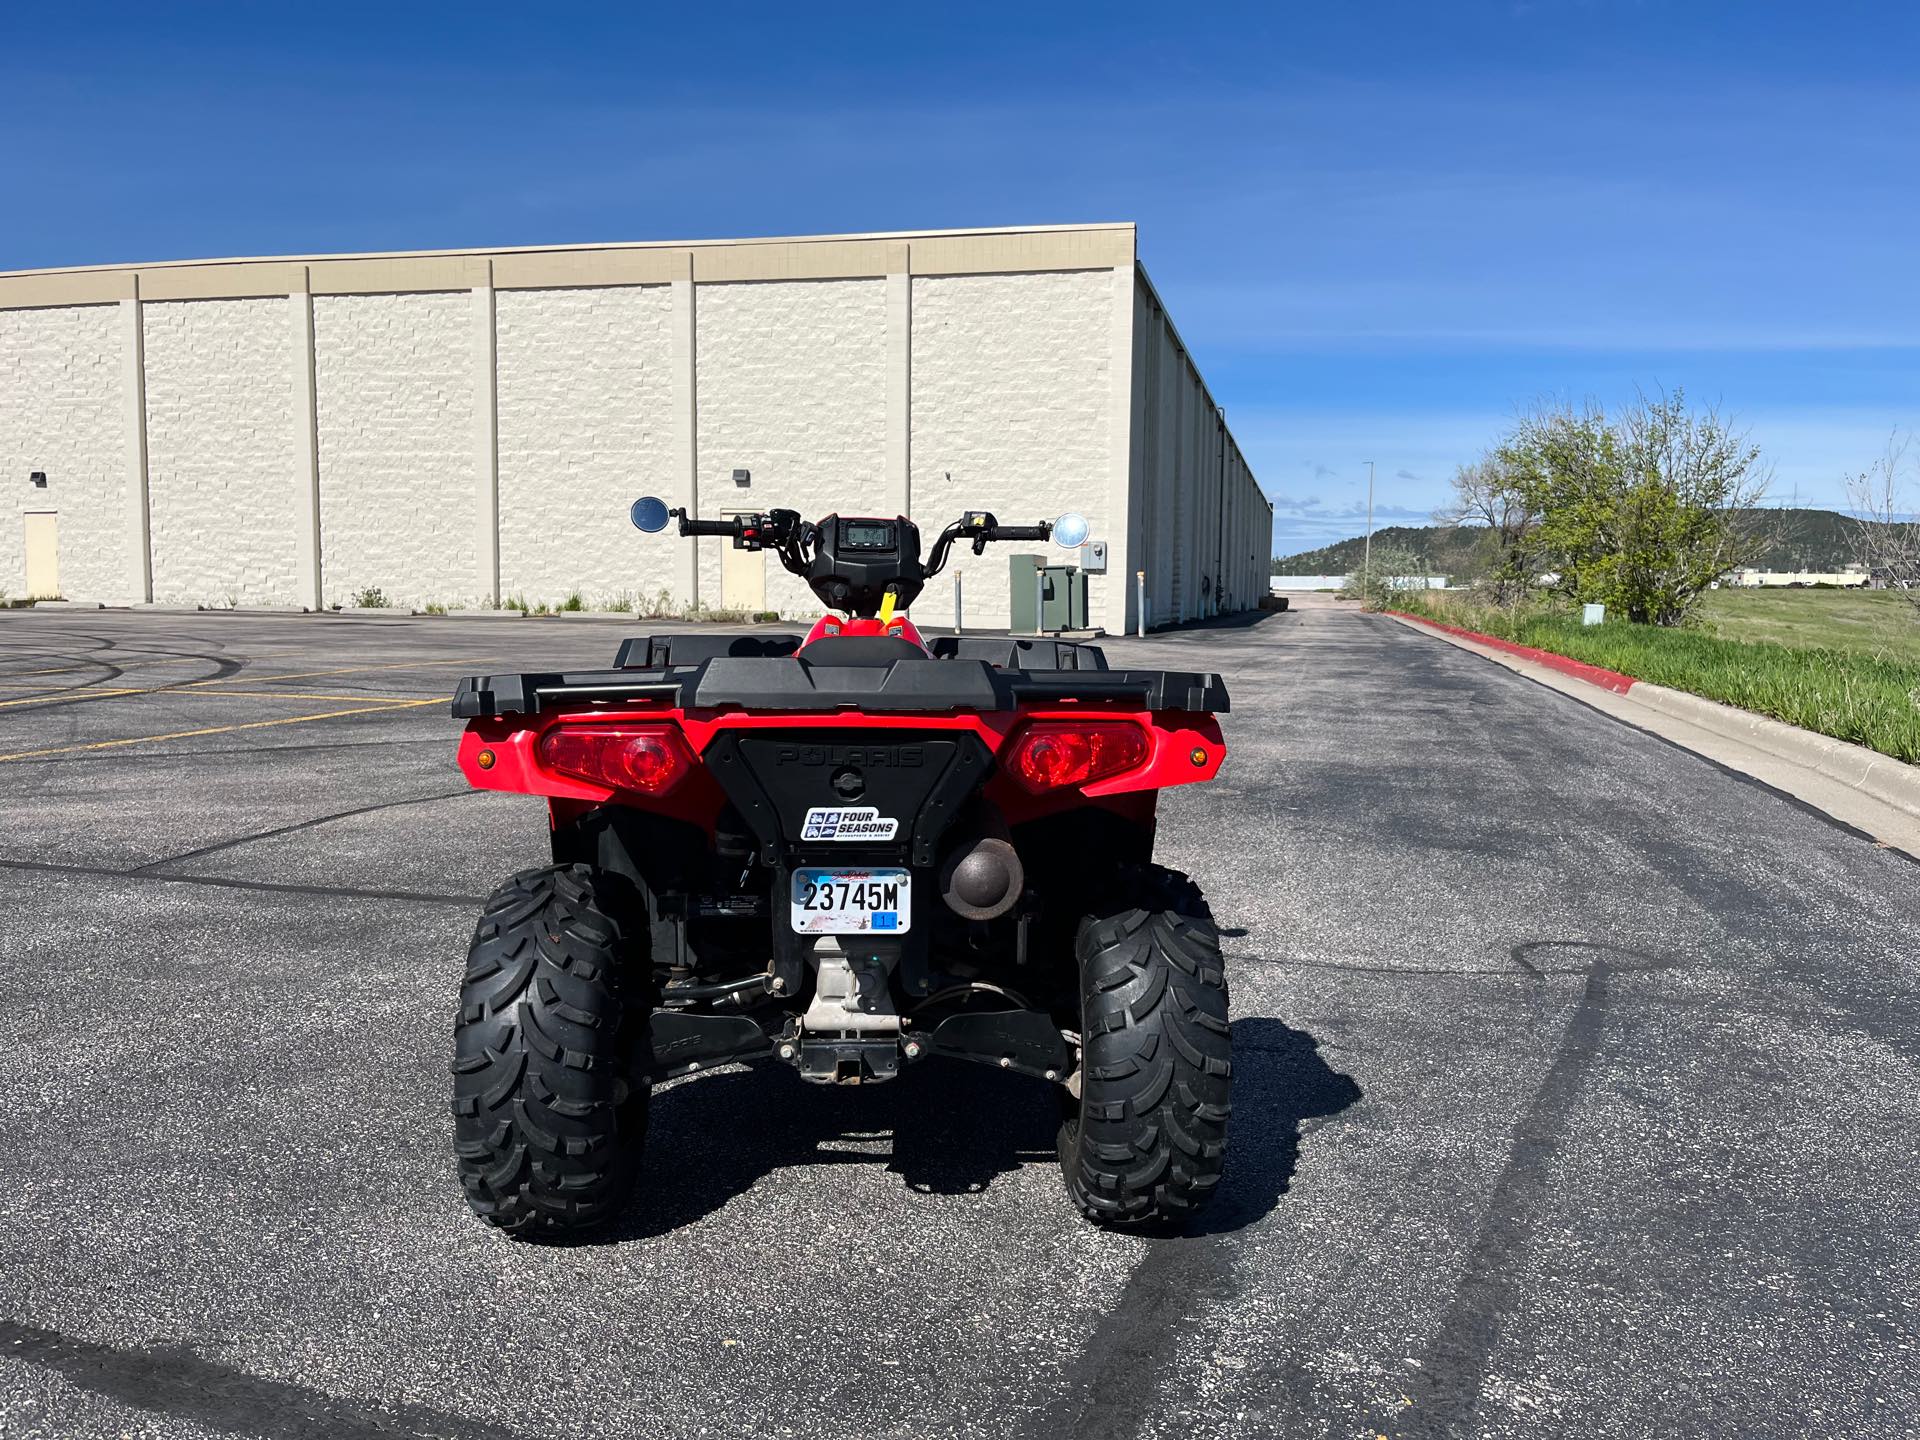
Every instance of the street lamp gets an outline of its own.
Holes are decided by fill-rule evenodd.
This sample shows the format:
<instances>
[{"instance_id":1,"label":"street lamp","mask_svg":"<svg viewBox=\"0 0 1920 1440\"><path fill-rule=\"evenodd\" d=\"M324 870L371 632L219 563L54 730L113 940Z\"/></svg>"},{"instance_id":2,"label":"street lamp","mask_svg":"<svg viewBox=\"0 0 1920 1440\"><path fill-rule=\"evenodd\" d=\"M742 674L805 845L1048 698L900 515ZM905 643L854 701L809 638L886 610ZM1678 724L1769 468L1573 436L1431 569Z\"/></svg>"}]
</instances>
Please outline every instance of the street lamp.
<instances>
[{"instance_id":1,"label":"street lamp","mask_svg":"<svg viewBox=\"0 0 1920 1440\"><path fill-rule=\"evenodd\" d=\"M1369 473L1367 511L1367 525L1363 556L1363 576L1362 599L1368 594L1371 580L1370 569L1371 540L1373 527L1374 479L1375 461L1367 461Z\"/></svg>"}]
</instances>

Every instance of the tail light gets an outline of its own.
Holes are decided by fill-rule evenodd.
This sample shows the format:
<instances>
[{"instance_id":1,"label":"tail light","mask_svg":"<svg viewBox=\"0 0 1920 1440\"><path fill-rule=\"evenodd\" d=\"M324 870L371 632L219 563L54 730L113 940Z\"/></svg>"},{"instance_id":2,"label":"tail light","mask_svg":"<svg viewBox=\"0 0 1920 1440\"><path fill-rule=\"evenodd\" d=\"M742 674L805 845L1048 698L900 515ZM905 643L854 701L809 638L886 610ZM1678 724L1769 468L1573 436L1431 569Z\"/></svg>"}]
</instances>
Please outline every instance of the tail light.
<instances>
[{"instance_id":1,"label":"tail light","mask_svg":"<svg viewBox=\"0 0 1920 1440\"><path fill-rule=\"evenodd\" d=\"M561 725L545 732L538 744L539 763L546 769L620 790L654 796L666 794L692 770L695 760L676 728L669 726L626 727L610 725L572 726Z\"/></svg>"},{"instance_id":2,"label":"tail light","mask_svg":"<svg viewBox=\"0 0 1920 1440\"><path fill-rule=\"evenodd\" d=\"M1011 748L1008 763L1013 774L1027 789L1038 792L1091 783L1138 767L1148 759L1148 744L1143 730L1132 722L1036 722L1023 730Z\"/></svg>"}]
</instances>

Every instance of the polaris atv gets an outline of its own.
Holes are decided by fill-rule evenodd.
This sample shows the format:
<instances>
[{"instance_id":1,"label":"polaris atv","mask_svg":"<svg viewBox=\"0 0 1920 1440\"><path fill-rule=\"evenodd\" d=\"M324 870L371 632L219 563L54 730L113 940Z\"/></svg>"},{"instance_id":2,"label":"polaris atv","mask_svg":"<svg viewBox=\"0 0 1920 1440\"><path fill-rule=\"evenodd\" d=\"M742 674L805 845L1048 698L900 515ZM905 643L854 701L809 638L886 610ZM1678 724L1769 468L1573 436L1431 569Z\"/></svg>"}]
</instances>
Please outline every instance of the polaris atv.
<instances>
[{"instance_id":1,"label":"polaris atv","mask_svg":"<svg viewBox=\"0 0 1920 1440\"><path fill-rule=\"evenodd\" d=\"M803 518L788 509L709 522L645 498L632 508L639 529L728 538L737 549L770 551L834 609L806 634L677 634L625 640L610 670L477 676L460 682L452 713L467 722L458 762L473 786L547 798L553 863L512 876L490 897L473 937L455 1032L454 1109L458 1168L473 1211L513 1235L556 1239L603 1224L621 1212L638 1171L650 1085L739 1061L791 1067L804 1082L879 1083L932 1056L956 1056L1055 1085L1064 1111L1057 1146L1069 1196L1089 1219L1111 1225L1177 1225L1204 1203L1223 1173L1229 1104L1228 994L1215 924L1196 884L1152 863L1157 792L1218 773L1227 694L1217 675L1110 669L1098 648L1048 639L922 637L904 612L958 543L1048 540L1055 525L1008 526L976 511L942 531L923 565L917 527L904 518ZM1085 519L1061 516L1058 540L1084 542Z\"/></svg>"}]
</instances>

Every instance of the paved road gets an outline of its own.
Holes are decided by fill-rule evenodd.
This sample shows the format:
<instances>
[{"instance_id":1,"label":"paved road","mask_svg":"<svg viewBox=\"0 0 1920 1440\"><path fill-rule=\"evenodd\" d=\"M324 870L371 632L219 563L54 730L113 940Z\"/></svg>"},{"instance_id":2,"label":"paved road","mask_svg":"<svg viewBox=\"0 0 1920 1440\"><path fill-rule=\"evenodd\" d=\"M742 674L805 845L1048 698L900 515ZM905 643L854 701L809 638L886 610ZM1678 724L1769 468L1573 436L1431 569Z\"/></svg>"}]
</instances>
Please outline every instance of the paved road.
<instances>
[{"instance_id":1,"label":"paved road","mask_svg":"<svg viewBox=\"0 0 1920 1440\"><path fill-rule=\"evenodd\" d=\"M445 1058L452 997L477 896L542 849L538 803L463 791L441 698L464 669L603 660L618 633L591 623L0 614L0 982L0 1433L9 1436L583 1437L784 1436L1899 1436L1920 1430L1920 870L1769 791L1505 671L1391 623L1326 609L1112 645L1114 655L1228 673L1232 756L1220 784L1167 797L1162 852L1206 880L1230 937L1238 1071L1231 1175L1202 1233L1155 1242L1094 1232L1068 1212L1051 1159L1050 1097L1017 1077L958 1065L861 1092L808 1090L786 1073L727 1072L679 1084L658 1098L644 1201L610 1244L519 1248L468 1218L450 1173Z\"/></svg>"}]
</instances>

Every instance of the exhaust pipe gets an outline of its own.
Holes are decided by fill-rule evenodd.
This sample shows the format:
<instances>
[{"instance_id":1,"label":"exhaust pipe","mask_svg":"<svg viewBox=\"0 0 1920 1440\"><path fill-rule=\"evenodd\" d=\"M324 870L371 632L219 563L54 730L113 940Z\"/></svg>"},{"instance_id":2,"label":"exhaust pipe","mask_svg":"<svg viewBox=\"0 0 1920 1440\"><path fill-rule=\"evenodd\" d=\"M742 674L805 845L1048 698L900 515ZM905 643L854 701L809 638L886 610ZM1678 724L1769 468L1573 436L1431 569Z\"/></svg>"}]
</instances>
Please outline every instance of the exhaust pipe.
<instances>
[{"instance_id":1,"label":"exhaust pipe","mask_svg":"<svg viewBox=\"0 0 1920 1440\"><path fill-rule=\"evenodd\" d=\"M1024 869L1004 823L996 815L978 824L955 843L942 867L939 879L941 898L953 912L972 920L991 920L1007 913L1019 899L1024 887Z\"/></svg>"}]
</instances>

